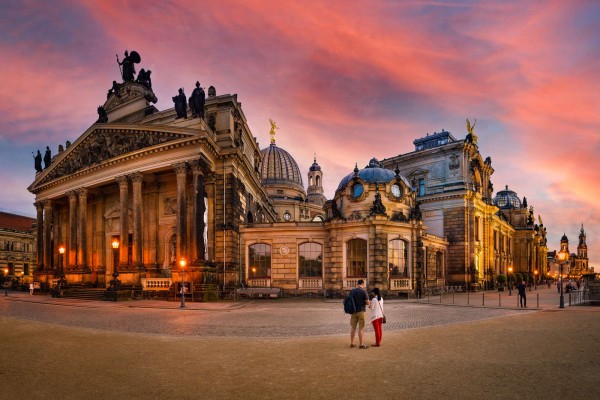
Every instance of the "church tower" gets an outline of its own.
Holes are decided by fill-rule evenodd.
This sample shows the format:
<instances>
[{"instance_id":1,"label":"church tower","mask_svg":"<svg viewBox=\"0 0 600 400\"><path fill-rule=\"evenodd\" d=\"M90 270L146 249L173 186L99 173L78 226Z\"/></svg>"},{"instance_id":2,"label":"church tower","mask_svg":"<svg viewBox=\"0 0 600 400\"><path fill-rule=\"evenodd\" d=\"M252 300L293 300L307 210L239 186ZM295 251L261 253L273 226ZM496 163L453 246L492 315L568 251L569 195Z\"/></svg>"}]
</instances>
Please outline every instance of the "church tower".
<instances>
[{"instance_id":1,"label":"church tower","mask_svg":"<svg viewBox=\"0 0 600 400\"><path fill-rule=\"evenodd\" d=\"M579 275L583 274L588 273L589 264L589 260L587 256L586 234L582 224L579 236L579 241L577 249L577 256L574 263L573 275Z\"/></svg>"},{"instance_id":2,"label":"church tower","mask_svg":"<svg viewBox=\"0 0 600 400\"><path fill-rule=\"evenodd\" d=\"M309 202L321 206L325 205L326 199L324 195L323 196L324 191L322 185L322 173L320 165L316 162L316 154L313 163L309 169L308 176L308 184L307 197Z\"/></svg>"}]
</instances>

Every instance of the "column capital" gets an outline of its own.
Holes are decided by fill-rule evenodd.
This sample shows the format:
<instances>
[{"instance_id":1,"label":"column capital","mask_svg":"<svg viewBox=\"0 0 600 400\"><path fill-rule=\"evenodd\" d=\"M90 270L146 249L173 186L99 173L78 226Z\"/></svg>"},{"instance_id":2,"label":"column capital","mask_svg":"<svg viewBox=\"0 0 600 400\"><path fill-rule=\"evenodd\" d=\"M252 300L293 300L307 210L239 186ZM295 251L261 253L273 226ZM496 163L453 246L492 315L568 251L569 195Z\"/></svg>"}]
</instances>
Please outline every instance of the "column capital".
<instances>
[{"instance_id":1,"label":"column capital","mask_svg":"<svg viewBox=\"0 0 600 400\"><path fill-rule=\"evenodd\" d=\"M80 198L85 197L87 196L88 190L87 188L80 188L75 191L76 193Z\"/></svg>"},{"instance_id":2,"label":"column capital","mask_svg":"<svg viewBox=\"0 0 600 400\"><path fill-rule=\"evenodd\" d=\"M127 188L128 182L127 176L125 175L121 175L123 176L118 176L114 178L121 188Z\"/></svg>"},{"instance_id":3,"label":"column capital","mask_svg":"<svg viewBox=\"0 0 600 400\"><path fill-rule=\"evenodd\" d=\"M42 202L44 209L48 209L52 207L52 200L48 199L44 200Z\"/></svg>"},{"instance_id":4,"label":"column capital","mask_svg":"<svg viewBox=\"0 0 600 400\"><path fill-rule=\"evenodd\" d=\"M77 191L75 190L71 190L66 192L65 193L65 194L70 200L75 199L76 199L77 195Z\"/></svg>"},{"instance_id":5,"label":"column capital","mask_svg":"<svg viewBox=\"0 0 600 400\"><path fill-rule=\"evenodd\" d=\"M194 174L204 174L207 170L208 172L208 165L206 161L202 158L200 158L190 162L190 165L192 170Z\"/></svg>"},{"instance_id":6,"label":"column capital","mask_svg":"<svg viewBox=\"0 0 600 400\"><path fill-rule=\"evenodd\" d=\"M133 183L139 182L143 182L144 176L144 174L138 171L135 172L127 176Z\"/></svg>"},{"instance_id":7,"label":"column capital","mask_svg":"<svg viewBox=\"0 0 600 400\"><path fill-rule=\"evenodd\" d=\"M172 166L177 176L184 175L187 173L187 164L186 162L182 162L182 163L173 164Z\"/></svg>"},{"instance_id":8,"label":"column capital","mask_svg":"<svg viewBox=\"0 0 600 400\"><path fill-rule=\"evenodd\" d=\"M36 209L39 211L43 209L43 202L41 201L37 201L32 204L36 207Z\"/></svg>"}]
</instances>

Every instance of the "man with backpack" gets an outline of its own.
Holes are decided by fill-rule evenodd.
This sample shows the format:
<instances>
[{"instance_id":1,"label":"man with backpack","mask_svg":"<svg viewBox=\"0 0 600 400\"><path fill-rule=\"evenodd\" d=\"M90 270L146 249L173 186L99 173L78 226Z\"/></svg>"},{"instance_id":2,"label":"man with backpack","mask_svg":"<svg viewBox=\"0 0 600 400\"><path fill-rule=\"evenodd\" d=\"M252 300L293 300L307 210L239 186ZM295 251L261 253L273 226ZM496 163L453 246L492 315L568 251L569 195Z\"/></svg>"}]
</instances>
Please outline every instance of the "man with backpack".
<instances>
[{"instance_id":1,"label":"man with backpack","mask_svg":"<svg viewBox=\"0 0 600 400\"><path fill-rule=\"evenodd\" d=\"M351 339L351 348L356 347L354 341L357 325L358 327L359 349L365 349L369 347L363 343L365 324L365 315L366 307L370 304L367 293L364 287L364 280L361 279L357 281L357 287L352 289L349 294L349 298L353 299L354 305L354 312L351 313L351 318L350 322L351 326L351 331L350 335Z\"/></svg>"}]
</instances>

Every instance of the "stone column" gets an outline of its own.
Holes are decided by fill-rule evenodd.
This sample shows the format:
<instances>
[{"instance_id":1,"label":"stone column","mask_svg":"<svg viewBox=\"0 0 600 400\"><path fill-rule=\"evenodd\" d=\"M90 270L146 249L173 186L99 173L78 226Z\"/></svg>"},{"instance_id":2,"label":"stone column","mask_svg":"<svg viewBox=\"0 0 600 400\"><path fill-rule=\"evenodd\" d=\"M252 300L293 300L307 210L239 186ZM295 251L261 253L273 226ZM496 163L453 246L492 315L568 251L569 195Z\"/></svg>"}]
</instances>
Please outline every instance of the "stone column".
<instances>
[{"instance_id":1,"label":"stone column","mask_svg":"<svg viewBox=\"0 0 600 400\"><path fill-rule=\"evenodd\" d=\"M207 242L209 242L204 245L208 246L208 260L215 260L216 256L216 233L215 231L216 227L215 216L216 210L215 206L216 202L215 195L216 197L216 190L215 188L216 178L214 174L209 174L205 180L205 186L207 202L208 214L207 223L208 227Z\"/></svg>"},{"instance_id":2,"label":"stone column","mask_svg":"<svg viewBox=\"0 0 600 400\"><path fill-rule=\"evenodd\" d=\"M182 258L187 258L186 235L187 228L186 225L186 185L187 165L185 162L173 165L175 171L177 182L177 217L176 221L177 249L176 261Z\"/></svg>"},{"instance_id":3,"label":"stone column","mask_svg":"<svg viewBox=\"0 0 600 400\"><path fill-rule=\"evenodd\" d=\"M193 183L192 200L193 206L192 229L192 237L191 256L192 260L205 260L205 252L204 231L205 227L204 216L205 211L204 194L204 177L202 172L203 162L200 160L195 160L192 165L193 177Z\"/></svg>"},{"instance_id":4,"label":"stone column","mask_svg":"<svg viewBox=\"0 0 600 400\"><path fill-rule=\"evenodd\" d=\"M128 222L128 181L126 176L120 176L115 178L119 185L120 193L120 216L119 261L118 265L115 266L115 271L118 271L117 266L128 266L128 247L129 243L128 236L129 231Z\"/></svg>"},{"instance_id":5,"label":"stone column","mask_svg":"<svg viewBox=\"0 0 600 400\"><path fill-rule=\"evenodd\" d=\"M43 225L44 222L43 217L43 204L40 202L35 202L34 205L36 207L37 215L37 269L42 269L44 265L43 248L44 243L43 232L44 234Z\"/></svg>"},{"instance_id":6,"label":"stone column","mask_svg":"<svg viewBox=\"0 0 600 400\"><path fill-rule=\"evenodd\" d=\"M143 269L142 246L142 186L144 175L138 171L129 176L132 182L133 211L132 232L133 230L132 238L133 242L132 255L132 261L133 265L140 269Z\"/></svg>"},{"instance_id":7,"label":"stone column","mask_svg":"<svg viewBox=\"0 0 600 400\"><path fill-rule=\"evenodd\" d=\"M52 259L51 236L51 228L52 204L51 200L46 200L43 202L44 214L43 239L43 251L44 265L46 268L50 268L52 264L51 259Z\"/></svg>"},{"instance_id":8,"label":"stone column","mask_svg":"<svg viewBox=\"0 0 600 400\"><path fill-rule=\"evenodd\" d=\"M77 254L77 264L79 269L83 269L87 268L88 247L87 246L87 194L88 190L86 188L82 188L76 191L79 199L79 204L77 216L77 240L79 244Z\"/></svg>"},{"instance_id":9,"label":"stone column","mask_svg":"<svg viewBox=\"0 0 600 400\"><path fill-rule=\"evenodd\" d=\"M68 222L69 226L68 230L69 234L69 238L68 242L66 259L68 268L74 268L77 264L77 238L78 234L77 213L77 195L75 191L70 191L66 193L69 199L69 218Z\"/></svg>"}]
</instances>

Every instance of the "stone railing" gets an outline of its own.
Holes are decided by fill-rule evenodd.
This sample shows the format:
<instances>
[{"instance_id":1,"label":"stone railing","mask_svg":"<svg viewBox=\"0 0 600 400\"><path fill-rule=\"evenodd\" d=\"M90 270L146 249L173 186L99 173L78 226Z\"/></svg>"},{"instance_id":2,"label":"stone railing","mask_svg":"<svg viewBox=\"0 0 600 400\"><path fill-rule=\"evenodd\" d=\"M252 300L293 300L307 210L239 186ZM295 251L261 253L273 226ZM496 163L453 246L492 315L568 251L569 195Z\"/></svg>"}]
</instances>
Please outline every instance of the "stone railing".
<instances>
[{"instance_id":1,"label":"stone railing","mask_svg":"<svg viewBox=\"0 0 600 400\"><path fill-rule=\"evenodd\" d=\"M144 291L161 290L169 290L172 283L172 278L141 278L141 283Z\"/></svg>"},{"instance_id":2,"label":"stone railing","mask_svg":"<svg viewBox=\"0 0 600 400\"><path fill-rule=\"evenodd\" d=\"M248 278L247 283L247 285L249 288L253 287L266 288L271 286L271 282L270 278L266 277L264 278Z\"/></svg>"},{"instance_id":3,"label":"stone railing","mask_svg":"<svg viewBox=\"0 0 600 400\"><path fill-rule=\"evenodd\" d=\"M320 278L299 278L299 289L321 289L322 287L322 279Z\"/></svg>"},{"instance_id":4,"label":"stone railing","mask_svg":"<svg viewBox=\"0 0 600 400\"><path fill-rule=\"evenodd\" d=\"M392 278L394 277L390 278L390 290L408 290L412 289L411 284L411 279L409 278Z\"/></svg>"},{"instance_id":5,"label":"stone railing","mask_svg":"<svg viewBox=\"0 0 600 400\"><path fill-rule=\"evenodd\" d=\"M365 277L363 278L344 278L343 281L343 289L349 290L357 286L357 282L361 279L365 282L364 286L366 289L367 285L367 278Z\"/></svg>"}]
</instances>

